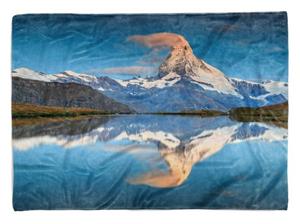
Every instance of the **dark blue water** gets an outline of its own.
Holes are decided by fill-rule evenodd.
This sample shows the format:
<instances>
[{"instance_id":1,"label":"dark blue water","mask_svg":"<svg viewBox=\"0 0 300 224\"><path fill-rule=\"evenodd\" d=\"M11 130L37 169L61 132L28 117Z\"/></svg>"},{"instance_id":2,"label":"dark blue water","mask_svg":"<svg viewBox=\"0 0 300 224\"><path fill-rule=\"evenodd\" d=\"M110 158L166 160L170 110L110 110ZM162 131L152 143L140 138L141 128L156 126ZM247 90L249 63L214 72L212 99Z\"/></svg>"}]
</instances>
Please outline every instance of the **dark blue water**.
<instances>
[{"instance_id":1,"label":"dark blue water","mask_svg":"<svg viewBox=\"0 0 300 224\"><path fill-rule=\"evenodd\" d=\"M242 123L231 120L227 117L202 118L194 116L184 116L139 115L135 116L120 116L87 118L82 120L46 123L13 127L14 165L14 193L13 202L15 210L50 209L104 209L199 208L238 209L286 209L288 200L287 191L287 129L262 123Z\"/></svg>"}]
</instances>

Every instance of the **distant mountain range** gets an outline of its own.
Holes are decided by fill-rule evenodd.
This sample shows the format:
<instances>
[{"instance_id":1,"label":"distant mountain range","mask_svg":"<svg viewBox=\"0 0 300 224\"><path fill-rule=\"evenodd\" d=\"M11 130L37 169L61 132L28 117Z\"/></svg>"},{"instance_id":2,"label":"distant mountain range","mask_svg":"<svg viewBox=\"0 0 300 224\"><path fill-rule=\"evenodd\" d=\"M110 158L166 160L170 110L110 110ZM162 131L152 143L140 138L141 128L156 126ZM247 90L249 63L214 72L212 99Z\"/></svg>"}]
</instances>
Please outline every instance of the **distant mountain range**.
<instances>
[{"instance_id":1,"label":"distant mountain range","mask_svg":"<svg viewBox=\"0 0 300 224\"><path fill-rule=\"evenodd\" d=\"M107 77L98 77L86 74L81 74L71 71L67 71L57 74L46 74L39 72L33 71L27 68L19 68L12 71L12 76L28 80L36 80L47 83L57 82L62 83L76 83L82 85L88 86L115 100L128 106L138 112L175 112L199 110L210 110L227 111L233 108L242 107L258 107L282 103L288 101L288 85L286 82L270 81L264 81L256 82L227 77L221 71L195 56L187 41L185 41L179 45L172 47L169 55L160 66L157 76L149 78L136 78L128 80L120 80Z\"/></svg>"},{"instance_id":2,"label":"distant mountain range","mask_svg":"<svg viewBox=\"0 0 300 224\"><path fill-rule=\"evenodd\" d=\"M88 86L75 83L66 83L50 82L40 81L28 79L24 79L17 77L13 77L12 82L12 101L19 103L50 106L61 107L73 107L88 108L100 110L104 112L122 113L126 113L135 112L127 106L121 103L119 103Z\"/></svg>"}]
</instances>

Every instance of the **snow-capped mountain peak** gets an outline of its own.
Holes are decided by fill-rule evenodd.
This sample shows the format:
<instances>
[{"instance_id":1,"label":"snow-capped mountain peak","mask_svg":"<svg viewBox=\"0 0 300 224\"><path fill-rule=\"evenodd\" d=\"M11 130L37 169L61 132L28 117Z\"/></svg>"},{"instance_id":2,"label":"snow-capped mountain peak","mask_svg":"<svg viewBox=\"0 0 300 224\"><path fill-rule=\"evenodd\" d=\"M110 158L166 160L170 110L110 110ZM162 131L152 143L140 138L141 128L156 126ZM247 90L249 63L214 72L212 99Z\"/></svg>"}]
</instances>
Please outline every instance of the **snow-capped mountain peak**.
<instances>
[{"instance_id":1,"label":"snow-capped mountain peak","mask_svg":"<svg viewBox=\"0 0 300 224\"><path fill-rule=\"evenodd\" d=\"M218 92L224 94L230 94L242 98L230 81L221 71L195 56L188 42L183 36L167 33L162 33L156 38L160 38L163 35L171 35L174 44L167 43L170 48L170 52L169 55L160 66L158 74L155 78L142 78L127 80L117 80L119 84L125 87L132 85L139 86L147 89L156 88L163 88L172 86L182 79L187 80L202 87L203 89ZM150 35L145 36L140 35L133 37L137 42L142 41ZM155 38L153 35L151 39ZM148 43L150 46L152 43ZM152 44L157 44L156 42ZM166 43L161 43L165 45Z\"/></svg>"},{"instance_id":2,"label":"snow-capped mountain peak","mask_svg":"<svg viewBox=\"0 0 300 224\"><path fill-rule=\"evenodd\" d=\"M230 82L221 71L202 60L197 58L193 53L192 49L186 40L183 42L187 44L176 45L176 47L171 48L171 52L164 62L160 65L159 70L159 77L163 78L164 76L169 74L172 72L176 74L189 79L205 87L205 86L216 91L226 94L239 95L235 90L234 86Z\"/></svg>"},{"instance_id":3,"label":"snow-capped mountain peak","mask_svg":"<svg viewBox=\"0 0 300 224\"><path fill-rule=\"evenodd\" d=\"M17 77L27 79L42 81L46 82L50 82L55 79L50 77L50 76L40 72L37 72L28 68L22 67L20 68L18 68L12 71L12 75L13 77Z\"/></svg>"}]
</instances>

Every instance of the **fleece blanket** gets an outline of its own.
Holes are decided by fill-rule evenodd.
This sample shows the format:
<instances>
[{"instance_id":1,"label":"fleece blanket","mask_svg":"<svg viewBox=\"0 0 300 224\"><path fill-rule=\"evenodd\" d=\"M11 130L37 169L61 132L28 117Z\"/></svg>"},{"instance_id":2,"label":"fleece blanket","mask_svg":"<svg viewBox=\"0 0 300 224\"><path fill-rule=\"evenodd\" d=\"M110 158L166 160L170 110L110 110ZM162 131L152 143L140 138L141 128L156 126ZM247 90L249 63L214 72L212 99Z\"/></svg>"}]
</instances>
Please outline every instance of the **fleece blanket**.
<instances>
[{"instance_id":1,"label":"fleece blanket","mask_svg":"<svg viewBox=\"0 0 300 224\"><path fill-rule=\"evenodd\" d=\"M12 72L13 166L14 170L13 205L15 210L114 209L287 209L288 203L287 173L288 65L288 49L287 14L283 12L267 12L262 13L188 14L83 15L69 14L35 14L17 15L13 18L12 37Z\"/></svg>"}]
</instances>

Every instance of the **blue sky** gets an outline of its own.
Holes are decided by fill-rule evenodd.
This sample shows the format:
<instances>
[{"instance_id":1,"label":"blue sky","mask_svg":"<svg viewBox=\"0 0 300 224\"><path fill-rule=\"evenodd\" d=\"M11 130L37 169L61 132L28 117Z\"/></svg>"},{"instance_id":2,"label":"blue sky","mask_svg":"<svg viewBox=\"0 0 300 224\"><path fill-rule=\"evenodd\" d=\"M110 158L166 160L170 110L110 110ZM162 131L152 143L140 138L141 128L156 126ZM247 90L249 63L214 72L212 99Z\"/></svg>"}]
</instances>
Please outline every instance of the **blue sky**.
<instances>
[{"instance_id":1,"label":"blue sky","mask_svg":"<svg viewBox=\"0 0 300 224\"><path fill-rule=\"evenodd\" d=\"M195 55L224 72L227 76L255 80L269 79L287 81L288 68L287 19L285 13L249 13L247 14L223 14L153 15L79 15L65 14L21 15L13 17L13 25L12 68L25 67L47 73L56 73L69 70L92 73L98 75L105 75L122 78L129 78L136 75L147 76L156 75L156 69L168 54L168 49L157 50L148 48L139 44L127 41L128 36L140 34L149 34L161 32L170 32L179 34L185 37L193 49ZM131 72L132 69L139 72Z\"/></svg>"}]
</instances>

